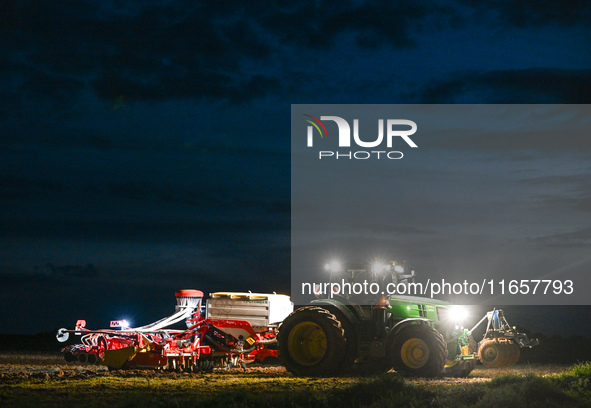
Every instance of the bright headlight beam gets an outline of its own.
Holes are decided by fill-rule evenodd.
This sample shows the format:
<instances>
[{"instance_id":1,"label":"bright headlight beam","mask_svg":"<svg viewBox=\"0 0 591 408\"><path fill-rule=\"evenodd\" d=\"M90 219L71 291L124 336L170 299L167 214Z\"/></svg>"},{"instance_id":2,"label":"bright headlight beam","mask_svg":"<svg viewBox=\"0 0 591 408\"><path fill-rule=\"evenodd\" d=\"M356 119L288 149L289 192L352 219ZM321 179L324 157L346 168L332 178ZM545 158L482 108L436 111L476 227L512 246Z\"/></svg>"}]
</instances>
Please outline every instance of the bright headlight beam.
<instances>
[{"instance_id":1,"label":"bright headlight beam","mask_svg":"<svg viewBox=\"0 0 591 408\"><path fill-rule=\"evenodd\" d=\"M465 322L469 315L468 309L464 306L457 305L450 308L450 318L457 322Z\"/></svg>"},{"instance_id":2,"label":"bright headlight beam","mask_svg":"<svg viewBox=\"0 0 591 408\"><path fill-rule=\"evenodd\" d=\"M341 271L342 267L341 263L337 261L332 261L326 264L325 265L325 270L328 271L333 272L337 272Z\"/></svg>"},{"instance_id":3,"label":"bright headlight beam","mask_svg":"<svg viewBox=\"0 0 591 408\"><path fill-rule=\"evenodd\" d=\"M383 273L388 271L389 269L390 271L390 265L387 264L380 261L376 261L372 263L372 271L375 273Z\"/></svg>"}]
</instances>

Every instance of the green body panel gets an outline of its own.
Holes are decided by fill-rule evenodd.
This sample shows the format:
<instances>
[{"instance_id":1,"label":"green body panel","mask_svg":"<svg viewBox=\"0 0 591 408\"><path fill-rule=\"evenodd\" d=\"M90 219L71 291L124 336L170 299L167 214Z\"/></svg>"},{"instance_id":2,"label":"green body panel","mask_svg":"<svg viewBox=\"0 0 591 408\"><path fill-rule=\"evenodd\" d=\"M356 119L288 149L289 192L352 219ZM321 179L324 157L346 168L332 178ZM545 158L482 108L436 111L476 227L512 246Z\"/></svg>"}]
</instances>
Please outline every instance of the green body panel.
<instances>
[{"instance_id":1,"label":"green body panel","mask_svg":"<svg viewBox=\"0 0 591 408\"><path fill-rule=\"evenodd\" d=\"M393 296L389 298L390 307L387 312L391 313L394 323L409 318L424 318L432 321L434 326L438 326L440 322L440 317L438 311L439 308L447 308L450 304L440 300L408 296Z\"/></svg>"}]
</instances>

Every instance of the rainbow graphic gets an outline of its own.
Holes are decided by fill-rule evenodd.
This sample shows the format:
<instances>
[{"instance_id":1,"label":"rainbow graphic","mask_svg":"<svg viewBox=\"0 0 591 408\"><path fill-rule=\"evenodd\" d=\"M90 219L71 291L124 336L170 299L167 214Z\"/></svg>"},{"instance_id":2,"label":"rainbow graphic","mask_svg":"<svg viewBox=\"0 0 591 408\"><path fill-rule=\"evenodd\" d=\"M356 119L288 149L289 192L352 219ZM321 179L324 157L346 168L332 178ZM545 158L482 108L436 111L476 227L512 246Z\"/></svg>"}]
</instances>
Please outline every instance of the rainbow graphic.
<instances>
[{"instance_id":1,"label":"rainbow graphic","mask_svg":"<svg viewBox=\"0 0 591 408\"><path fill-rule=\"evenodd\" d=\"M304 116L306 116L314 120L316 122L314 122L310 120L306 120L307 122L313 126L317 130L320 135L322 139L325 135L328 139L328 135L325 127L321 121L319 119L315 117L310 115L304 114ZM308 138L307 144L310 148L313 144L313 128L309 126L308 125L307 140ZM321 129L321 127L324 131L324 134Z\"/></svg>"},{"instance_id":2,"label":"rainbow graphic","mask_svg":"<svg viewBox=\"0 0 591 408\"><path fill-rule=\"evenodd\" d=\"M315 127L319 133L321 137L321 138L325 135L328 139L328 135L325 127L321 121L315 117L305 114L303 115L313 119L317 123L315 123L309 120L305 120L309 123ZM320 125L324 131L324 135L322 132L318 125Z\"/></svg>"}]
</instances>

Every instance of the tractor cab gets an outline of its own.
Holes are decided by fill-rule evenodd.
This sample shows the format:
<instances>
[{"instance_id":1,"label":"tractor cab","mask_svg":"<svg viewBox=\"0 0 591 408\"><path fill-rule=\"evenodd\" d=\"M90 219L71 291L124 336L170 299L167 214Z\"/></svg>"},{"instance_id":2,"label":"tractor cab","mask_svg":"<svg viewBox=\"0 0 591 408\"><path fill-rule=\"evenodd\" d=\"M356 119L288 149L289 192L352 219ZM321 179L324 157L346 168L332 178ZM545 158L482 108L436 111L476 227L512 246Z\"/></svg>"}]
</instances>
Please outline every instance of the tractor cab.
<instances>
[{"instance_id":1,"label":"tractor cab","mask_svg":"<svg viewBox=\"0 0 591 408\"><path fill-rule=\"evenodd\" d=\"M388 261L375 260L365 263L346 263L335 261L325 264L324 268L329 274L330 285L331 290L330 297L333 298L347 299L355 303L371 305L379 301L394 287L400 283L415 283L415 271L411 270L407 273L407 267L404 261L400 263L392 260ZM326 293L321 292L316 295L317 298L326 297Z\"/></svg>"}]
</instances>

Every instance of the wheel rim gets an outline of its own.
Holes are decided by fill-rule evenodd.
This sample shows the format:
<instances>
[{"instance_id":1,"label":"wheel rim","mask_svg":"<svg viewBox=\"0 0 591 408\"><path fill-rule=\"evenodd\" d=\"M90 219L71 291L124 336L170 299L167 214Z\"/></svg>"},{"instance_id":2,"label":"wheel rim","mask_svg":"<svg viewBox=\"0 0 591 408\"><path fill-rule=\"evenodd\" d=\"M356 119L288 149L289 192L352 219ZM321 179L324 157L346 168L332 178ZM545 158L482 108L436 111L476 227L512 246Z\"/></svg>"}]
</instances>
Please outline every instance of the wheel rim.
<instances>
[{"instance_id":1,"label":"wheel rim","mask_svg":"<svg viewBox=\"0 0 591 408\"><path fill-rule=\"evenodd\" d=\"M483 354L482 358L487 361L491 362L495 361L498 357L499 353L498 349L494 345L490 345L484 349L482 354Z\"/></svg>"},{"instance_id":2,"label":"wheel rim","mask_svg":"<svg viewBox=\"0 0 591 408\"><path fill-rule=\"evenodd\" d=\"M422 340L418 338L411 338L405 342L402 346L401 351L401 357L404 364L409 367L413 369L417 369L425 365L429 358L429 348L427 344Z\"/></svg>"},{"instance_id":3,"label":"wheel rim","mask_svg":"<svg viewBox=\"0 0 591 408\"><path fill-rule=\"evenodd\" d=\"M315 323L311 322L301 322L294 327L289 334L288 343L288 349L290 355L296 363L305 366L312 366L321 361L325 354L327 349L327 338L325 333L321 327Z\"/></svg>"}]
</instances>

